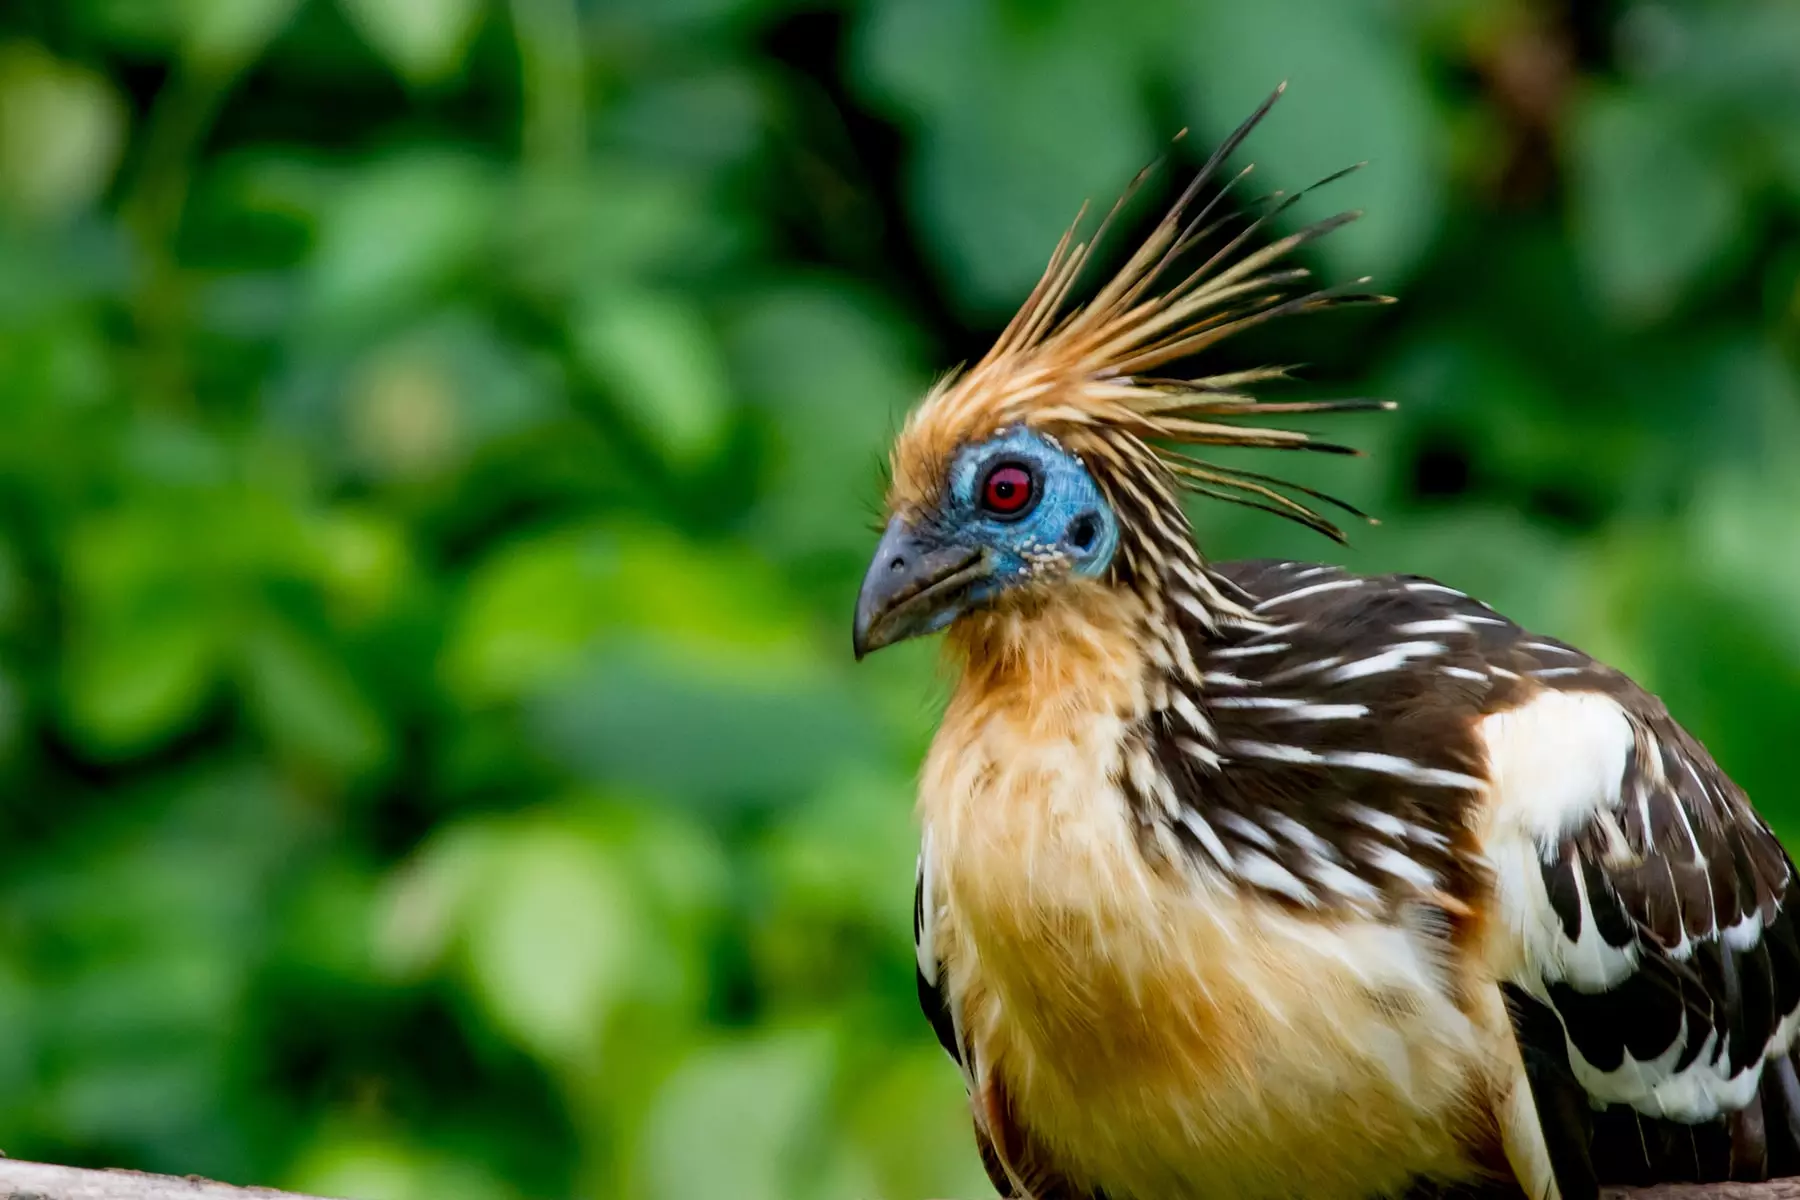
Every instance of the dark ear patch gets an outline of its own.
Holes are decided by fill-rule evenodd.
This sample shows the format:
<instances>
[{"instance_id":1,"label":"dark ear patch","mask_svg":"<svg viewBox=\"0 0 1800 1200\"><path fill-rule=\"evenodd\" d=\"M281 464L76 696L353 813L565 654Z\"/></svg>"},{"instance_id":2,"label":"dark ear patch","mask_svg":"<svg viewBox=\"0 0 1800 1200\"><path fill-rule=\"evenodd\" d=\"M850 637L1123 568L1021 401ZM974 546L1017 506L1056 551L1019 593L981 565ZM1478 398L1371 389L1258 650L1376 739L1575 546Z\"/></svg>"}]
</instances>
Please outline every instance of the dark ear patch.
<instances>
[{"instance_id":1,"label":"dark ear patch","mask_svg":"<svg viewBox=\"0 0 1800 1200\"><path fill-rule=\"evenodd\" d=\"M1098 521L1095 513L1089 512L1077 517L1068 527L1066 538L1078 551L1085 552L1091 549L1098 532Z\"/></svg>"}]
</instances>

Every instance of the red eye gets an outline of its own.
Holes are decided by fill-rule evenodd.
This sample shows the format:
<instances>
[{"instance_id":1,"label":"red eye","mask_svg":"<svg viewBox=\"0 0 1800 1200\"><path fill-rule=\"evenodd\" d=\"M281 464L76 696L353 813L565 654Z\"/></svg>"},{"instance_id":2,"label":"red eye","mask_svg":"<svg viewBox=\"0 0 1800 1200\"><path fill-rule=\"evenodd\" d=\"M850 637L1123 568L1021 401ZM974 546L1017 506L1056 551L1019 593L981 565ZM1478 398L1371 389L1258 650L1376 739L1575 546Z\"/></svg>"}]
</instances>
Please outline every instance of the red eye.
<instances>
[{"instance_id":1,"label":"red eye","mask_svg":"<svg viewBox=\"0 0 1800 1200\"><path fill-rule=\"evenodd\" d=\"M1029 506L1033 496L1033 477L1027 469L1019 465L1009 464L997 467L988 474L982 489L982 505L989 511L1002 516L1017 516Z\"/></svg>"}]
</instances>

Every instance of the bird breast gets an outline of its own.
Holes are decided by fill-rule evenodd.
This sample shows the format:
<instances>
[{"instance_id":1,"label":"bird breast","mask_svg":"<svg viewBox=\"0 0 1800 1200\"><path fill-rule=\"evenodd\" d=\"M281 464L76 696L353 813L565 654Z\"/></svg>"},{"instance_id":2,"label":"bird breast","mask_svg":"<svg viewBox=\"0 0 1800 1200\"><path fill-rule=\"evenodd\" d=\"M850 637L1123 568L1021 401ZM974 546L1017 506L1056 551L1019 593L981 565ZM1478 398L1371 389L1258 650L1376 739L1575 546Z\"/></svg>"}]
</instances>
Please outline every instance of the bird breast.
<instances>
[{"instance_id":1,"label":"bird breast","mask_svg":"<svg viewBox=\"0 0 1800 1200\"><path fill-rule=\"evenodd\" d=\"M973 1054L977 1083L1000 1081L1017 1119L1066 1176L1121 1200L1213 1195L1379 1195L1422 1173L1452 1177L1469 1172L1468 1131L1484 1108L1495 1038L1459 1008L1431 941L1400 923L1349 922L1288 911L1193 867L1158 869L1142 852L1131 812L1117 786L1122 738L1141 700L1123 675L1083 679L1052 711L1004 696L1004 689L959 690L927 761L920 794L935 880L929 918L947 989Z\"/></svg>"}]
</instances>

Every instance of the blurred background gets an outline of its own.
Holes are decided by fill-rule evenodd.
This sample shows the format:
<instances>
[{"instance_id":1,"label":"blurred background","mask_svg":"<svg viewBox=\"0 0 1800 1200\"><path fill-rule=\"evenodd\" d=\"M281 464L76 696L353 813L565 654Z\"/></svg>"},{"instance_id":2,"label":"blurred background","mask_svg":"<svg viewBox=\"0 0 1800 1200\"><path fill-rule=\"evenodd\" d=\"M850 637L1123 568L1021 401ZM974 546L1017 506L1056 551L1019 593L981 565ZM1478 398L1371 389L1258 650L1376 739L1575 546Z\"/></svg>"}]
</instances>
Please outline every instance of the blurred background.
<instances>
[{"instance_id":1,"label":"blurred background","mask_svg":"<svg viewBox=\"0 0 1800 1200\"><path fill-rule=\"evenodd\" d=\"M1800 687L1800 6L1778 0L1152 0L1139 4L957 0L5 0L0 27L0 1147L15 1157L204 1174L370 1200L974 1200L989 1193L971 1150L958 1079L915 1012L910 947L911 781L944 688L927 644L851 664L848 631L890 431L935 372L981 351L1085 197L1104 203L1184 125L1176 176L1284 78L1292 87L1247 151L1261 188L1294 188L1363 158L1368 168L1306 202L1304 216L1368 209L1311 260L1330 279L1372 274L1400 305L1312 319L1225 354L1311 363L1298 390L1396 397L1401 413L1331 425L1369 459L1275 464L1381 514L1346 550L1255 512L1195 509L1212 555L1292 555L1435 575L1623 666L1662 694L1786 833L1800 834L1792 767Z\"/></svg>"}]
</instances>

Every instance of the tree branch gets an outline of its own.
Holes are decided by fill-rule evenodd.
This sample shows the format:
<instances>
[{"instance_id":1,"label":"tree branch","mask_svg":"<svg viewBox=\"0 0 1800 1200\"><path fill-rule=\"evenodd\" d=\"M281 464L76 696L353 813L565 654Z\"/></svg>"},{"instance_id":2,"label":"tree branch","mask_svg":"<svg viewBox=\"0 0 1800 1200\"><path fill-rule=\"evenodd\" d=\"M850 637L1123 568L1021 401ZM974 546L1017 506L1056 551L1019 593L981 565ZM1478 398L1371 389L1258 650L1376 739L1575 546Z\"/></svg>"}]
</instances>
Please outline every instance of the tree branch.
<instances>
[{"instance_id":1,"label":"tree branch","mask_svg":"<svg viewBox=\"0 0 1800 1200\"><path fill-rule=\"evenodd\" d=\"M1800 1177L1773 1180L1763 1183L1673 1184L1639 1189L1602 1189L1601 1200L1800 1200Z\"/></svg>"},{"instance_id":2,"label":"tree branch","mask_svg":"<svg viewBox=\"0 0 1800 1200\"><path fill-rule=\"evenodd\" d=\"M315 1197L263 1188L241 1188L194 1177L161 1176L122 1170L92 1170L0 1159L0 1200L325 1200ZM1755 1184L1667 1185L1642 1189L1603 1189L1600 1200L1800 1200L1800 1177Z\"/></svg>"},{"instance_id":3,"label":"tree branch","mask_svg":"<svg viewBox=\"0 0 1800 1200\"><path fill-rule=\"evenodd\" d=\"M0 1200L323 1200L319 1198L261 1188L238 1188L195 1177L162 1176L122 1170L91 1170L0 1159Z\"/></svg>"}]
</instances>

